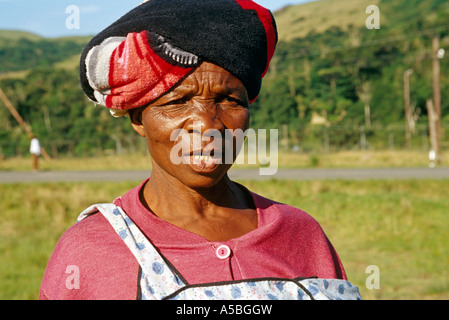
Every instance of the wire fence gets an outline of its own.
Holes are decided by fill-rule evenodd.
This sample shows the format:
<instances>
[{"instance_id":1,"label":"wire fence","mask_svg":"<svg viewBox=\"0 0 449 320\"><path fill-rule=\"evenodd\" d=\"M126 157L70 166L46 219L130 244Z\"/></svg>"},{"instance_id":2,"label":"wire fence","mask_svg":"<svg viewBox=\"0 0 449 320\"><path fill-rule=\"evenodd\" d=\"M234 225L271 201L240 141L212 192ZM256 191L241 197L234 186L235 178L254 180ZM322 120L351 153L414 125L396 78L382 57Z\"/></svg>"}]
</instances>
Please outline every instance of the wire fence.
<instances>
[{"instance_id":1,"label":"wire fence","mask_svg":"<svg viewBox=\"0 0 449 320\"><path fill-rule=\"evenodd\" d=\"M329 153L347 150L420 150L426 151L430 150L429 128L425 125L416 126L414 132L411 132L409 140L407 137L405 126L392 125L390 126L331 126L327 127L309 126L294 126L284 127L279 135L281 137L281 145L284 151L288 151L308 153ZM449 148L449 125L442 127L442 148Z\"/></svg>"}]
</instances>

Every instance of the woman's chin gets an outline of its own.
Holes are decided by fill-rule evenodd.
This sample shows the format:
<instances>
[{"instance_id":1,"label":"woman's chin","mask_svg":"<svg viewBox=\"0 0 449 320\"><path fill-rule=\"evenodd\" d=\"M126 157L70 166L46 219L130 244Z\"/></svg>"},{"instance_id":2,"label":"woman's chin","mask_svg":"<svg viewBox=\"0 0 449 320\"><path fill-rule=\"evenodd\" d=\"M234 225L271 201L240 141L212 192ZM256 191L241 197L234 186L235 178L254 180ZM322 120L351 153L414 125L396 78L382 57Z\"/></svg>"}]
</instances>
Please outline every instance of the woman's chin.
<instances>
[{"instance_id":1,"label":"woman's chin","mask_svg":"<svg viewBox=\"0 0 449 320\"><path fill-rule=\"evenodd\" d=\"M180 181L187 186L194 189L199 188L209 188L214 186L224 178L232 165L223 164L216 160L204 159L197 159L192 161L185 164L180 164L174 175Z\"/></svg>"}]
</instances>

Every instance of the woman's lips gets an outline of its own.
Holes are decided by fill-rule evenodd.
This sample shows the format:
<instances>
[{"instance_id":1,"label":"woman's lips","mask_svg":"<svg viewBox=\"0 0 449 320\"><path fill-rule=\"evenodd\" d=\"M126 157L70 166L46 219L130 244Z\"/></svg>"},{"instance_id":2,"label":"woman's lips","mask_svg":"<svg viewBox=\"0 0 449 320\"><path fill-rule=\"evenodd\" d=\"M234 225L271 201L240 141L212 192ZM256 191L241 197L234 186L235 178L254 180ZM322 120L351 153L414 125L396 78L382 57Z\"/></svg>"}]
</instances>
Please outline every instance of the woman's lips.
<instances>
[{"instance_id":1,"label":"woman's lips","mask_svg":"<svg viewBox=\"0 0 449 320\"><path fill-rule=\"evenodd\" d=\"M222 159L221 156L216 155L210 156L212 155L198 155L192 154L194 155L185 156L184 159L183 163L186 163L190 165L195 171L205 173L212 172L222 163Z\"/></svg>"}]
</instances>

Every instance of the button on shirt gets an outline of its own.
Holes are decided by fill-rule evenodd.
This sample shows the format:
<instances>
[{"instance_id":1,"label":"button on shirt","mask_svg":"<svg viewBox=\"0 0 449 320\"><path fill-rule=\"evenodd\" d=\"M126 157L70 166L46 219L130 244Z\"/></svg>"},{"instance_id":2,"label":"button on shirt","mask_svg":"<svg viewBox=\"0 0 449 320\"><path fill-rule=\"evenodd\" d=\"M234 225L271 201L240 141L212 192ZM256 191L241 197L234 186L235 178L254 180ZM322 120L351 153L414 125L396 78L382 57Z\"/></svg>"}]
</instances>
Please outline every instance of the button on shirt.
<instances>
[{"instance_id":1,"label":"button on shirt","mask_svg":"<svg viewBox=\"0 0 449 320\"><path fill-rule=\"evenodd\" d=\"M216 250L216 255L218 259L223 260L224 260L230 257L231 253L231 249L226 245L220 245ZM214 245L213 247L215 248Z\"/></svg>"}]
</instances>

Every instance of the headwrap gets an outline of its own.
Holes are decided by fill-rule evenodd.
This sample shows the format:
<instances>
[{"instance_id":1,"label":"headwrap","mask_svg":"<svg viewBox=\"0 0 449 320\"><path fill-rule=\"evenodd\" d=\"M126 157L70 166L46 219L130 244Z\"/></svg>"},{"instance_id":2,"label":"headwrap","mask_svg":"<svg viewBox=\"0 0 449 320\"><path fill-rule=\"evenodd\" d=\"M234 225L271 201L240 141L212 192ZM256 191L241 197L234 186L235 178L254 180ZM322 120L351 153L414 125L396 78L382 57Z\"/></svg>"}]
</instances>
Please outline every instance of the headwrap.
<instances>
[{"instance_id":1,"label":"headwrap","mask_svg":"<svg viewBox=\"0 0 449 320\"><path fill-rule=\"evenodd\" d=\"M133 9L93 38L82 52L80 67L80 78L82 89L89 98L96 103L110 108L113 115L119 116L127 114L127 110L145 105L153 101L168 91L183 79L205 60L221 67L240 79L246 88L251 103L259 96L262 79L266 73L277 42L277 32L274 18L269 10L249 0L150 0Z\"/></svg>"}]
</instances>

